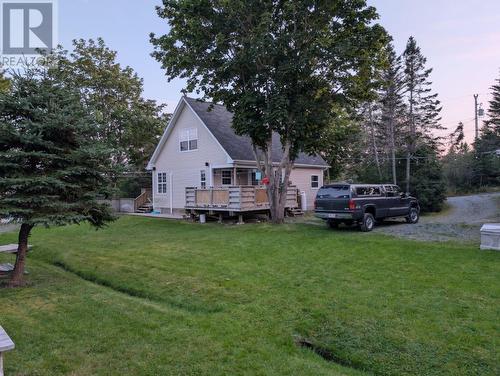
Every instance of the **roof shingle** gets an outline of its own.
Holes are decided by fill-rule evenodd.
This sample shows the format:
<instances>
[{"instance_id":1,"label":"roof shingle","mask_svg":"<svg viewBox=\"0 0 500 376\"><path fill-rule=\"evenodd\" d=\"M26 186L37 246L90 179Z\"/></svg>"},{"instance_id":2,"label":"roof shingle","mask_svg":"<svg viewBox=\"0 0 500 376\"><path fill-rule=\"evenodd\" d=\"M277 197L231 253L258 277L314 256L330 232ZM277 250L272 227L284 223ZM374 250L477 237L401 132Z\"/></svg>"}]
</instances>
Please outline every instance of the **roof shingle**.
<instances>
[{"instance_id":1,"label":"roof shingle","mask_svg":"<svg viewBox=\"0 0 500 376\"><path fill-rule=\"evenodd\" d=\"M184 97L185 100L205 124L233 160L254 161L251 139L247 136L240 136L235 133L231 125L233 116L223 105L215 104L204 102L194 98ZM321 156L317 155L309 155L304 153L300 153L294 163L299 164L327 167L327 164ZM273 145L272 156L273 162L280 162L282 155L282 146L278 135L273 133Z\"/></svg>"}]
</instances>

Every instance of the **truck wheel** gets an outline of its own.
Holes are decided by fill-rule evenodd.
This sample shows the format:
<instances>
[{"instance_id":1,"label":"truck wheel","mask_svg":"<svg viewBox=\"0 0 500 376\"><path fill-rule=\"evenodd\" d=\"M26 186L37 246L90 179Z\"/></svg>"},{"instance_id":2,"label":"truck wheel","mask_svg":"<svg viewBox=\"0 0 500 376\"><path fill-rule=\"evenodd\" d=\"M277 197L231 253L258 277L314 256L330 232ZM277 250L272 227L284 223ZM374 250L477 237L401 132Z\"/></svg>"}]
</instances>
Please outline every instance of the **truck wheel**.
<instances>
[{"instance_id":1,"label":"truck wheel","mask_svg":"<svg viewBox=\"0 0 500 376\"><path fill-rule=\"evenodd\" d=\"M412 207L410 210L409 215L405 218L407 223L414 224L415 224L418 222L419 218L419 213L417 209L418 208Z\"/></svg>"},{"instance_id":2,"label":"truck wheel","mask_svg":"<svg viewBox=\"0 0 500 376\"><path fill-rule=\"evenodd\" d=\"M360 227L361 231L366 232L368 232L372 230L374 226L375 222L375 220L372 214L370 213L365 213L361 224Z\"/></svg>"},{"instance_id":3,"label":"truck wheel","mask_svg":"<svg viewBox=\"0 0 500 376\"><path fill-rule=\"evenodd\" d=\"M339 223L335 221L329 220L327 222L328 227L332 228L333 229L337 229L339 227Z\"/></svg>"}]
</instances>

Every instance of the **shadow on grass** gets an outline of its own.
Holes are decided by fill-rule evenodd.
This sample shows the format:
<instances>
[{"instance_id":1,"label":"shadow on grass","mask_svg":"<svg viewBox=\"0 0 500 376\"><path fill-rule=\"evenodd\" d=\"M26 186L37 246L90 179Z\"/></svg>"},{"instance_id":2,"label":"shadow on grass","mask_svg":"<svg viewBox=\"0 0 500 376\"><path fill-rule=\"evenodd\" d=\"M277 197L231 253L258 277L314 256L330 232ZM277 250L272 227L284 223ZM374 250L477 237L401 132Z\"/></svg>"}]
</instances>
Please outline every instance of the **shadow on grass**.
<instances>
[{"instance_id":1,"label":"shadow on grass","mask_svg":"<svg viewBox=\"0 0 500 376\"><path fill-rule=\"evenodd\" d=\"M104 287L109 288L117 292L133 297L147 300L153 302L167 304L173 308L180 309L195 314L209 314L218 313L223 311L222 307L216 306L209 307L198 304L188 304L170 299L159 299L155 296L148 294L143 291L134 289L127 286L123 286L117 285L107 280L100 278L97 276L74 269L62 261L53 261L51 264L84 280L98 285Z\"/></svg>"}]
</instances>

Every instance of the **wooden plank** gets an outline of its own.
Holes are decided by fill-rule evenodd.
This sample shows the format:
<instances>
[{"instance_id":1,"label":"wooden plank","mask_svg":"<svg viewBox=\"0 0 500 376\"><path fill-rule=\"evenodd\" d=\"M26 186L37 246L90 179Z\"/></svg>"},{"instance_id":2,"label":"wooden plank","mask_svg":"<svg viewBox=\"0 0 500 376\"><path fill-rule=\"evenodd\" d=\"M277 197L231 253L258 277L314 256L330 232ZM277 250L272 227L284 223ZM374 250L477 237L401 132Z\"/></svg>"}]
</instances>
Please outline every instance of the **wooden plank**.
<instances>
[{"instance_id":1,"label":"wooden plank","mask_svg":"<svg viewBox=\"0 0 500 376\"><path fill-rule=\"evenodd\" d=\"M17 253L18 245L13 243L11 244L9 244L0 246L0 254L1 252L10 253ZM29 250L31 247L31 245L29 245L28 248Z\"/></svg>"},{"instance_id":2,"label":"wooden plank","mask_svg":"<svg viewBox=\"0 0 500 376\"><path fill-rule=\"evenodd\" d=\"M267 189L257 188L255 190L255 200L256 204L261 204L268 203Z\"/></svg>"},{"instance_id":3,"label":"wooden plank","mask_svg":"<svg viewBox=\"0 0 500 376\"><path fill-rule=\"evenodd\" d=\"M12 264L8 263L3 263L5 264L0 264L0 272L10 272L14 270L14 266Z\"/></svg>"},{"instance_id":4,"label":"wooden plank","mask_svg":"<svg viewBox=\"0 0 500 376\"><path fill-rule=\"evenodd\" d=\"M209 190L196 190L196 205L209 205L211 200L211 191Z\"/></svg>"},{"instance_id":5,"label":"wooden plank","mask_svg":"<svg viewBox=\"0 0 500 376\"><path fill-rule=\"evenodd\" d=\"M213 204L216 205L227 205L229 202L229 191L227 190L214 190L213 193Z\"/></svg>"}]
</instances>

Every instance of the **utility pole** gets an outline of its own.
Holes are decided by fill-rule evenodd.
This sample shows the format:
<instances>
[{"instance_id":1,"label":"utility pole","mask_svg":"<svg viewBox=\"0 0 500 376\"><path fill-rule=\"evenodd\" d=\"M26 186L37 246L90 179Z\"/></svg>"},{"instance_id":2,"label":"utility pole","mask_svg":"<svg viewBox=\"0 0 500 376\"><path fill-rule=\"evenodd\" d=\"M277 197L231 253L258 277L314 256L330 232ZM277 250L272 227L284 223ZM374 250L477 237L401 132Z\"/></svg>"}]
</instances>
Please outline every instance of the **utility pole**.
<instances>
[{"instance_id":1,"label":"utility pole","mask_svg":"<svg viewBox=\"0 0 500 376\"><path fill-rule=\"evenodd\" d=\"M477 141L479 136L478 123L478 94L474 94L475 108L475 141Z\"/></svg>"}]
</instances>

